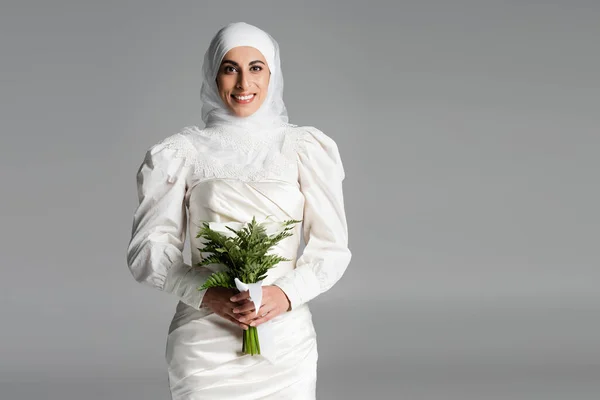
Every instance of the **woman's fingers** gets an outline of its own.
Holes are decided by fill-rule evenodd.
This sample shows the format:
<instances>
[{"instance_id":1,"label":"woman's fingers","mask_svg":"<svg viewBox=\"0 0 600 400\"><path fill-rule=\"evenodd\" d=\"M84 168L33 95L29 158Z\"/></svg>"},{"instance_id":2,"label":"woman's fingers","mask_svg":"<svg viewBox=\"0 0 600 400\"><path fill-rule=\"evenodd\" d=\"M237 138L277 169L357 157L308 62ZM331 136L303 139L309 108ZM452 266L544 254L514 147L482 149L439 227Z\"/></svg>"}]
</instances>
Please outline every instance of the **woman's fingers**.
<instances>
[{"instance_id":1,"label":"woman's fingers","mask_svg":"<svg viewBox=\"0 0 600 400\"><path fill-rule=\"evenodd\" d=\"M255 306L253 302L249 301L248 300L245 304L241 305L234 305L233 312L237 314L238 313L244 314L244 315L251 311L255 310Z\"/></svg>"},{"instance_id":2,"label":"woman's fingers","mask_svg":"<svg viewBox=\"0 0 600 400\"><path fill-rule=\"evenodd\" d=\"M224 317L224 318L237 325L241 328L245 330L249 329L248 328L248 325L241 322L229 315L225 314Z\"/></svg>"},{"instance_id":3,"label":"woman's fingers","mask_svg":"<svg viewBox=\"0 0 600 400\"><path fill-rule=\"evenodd\" d=\"M234 290L222 288L215 288L214 297L208 298L207 307L221 317L237 325L241 328L247 330L248 326L247 322L242 319L246 317L249 321L254 315L254 303L249 300L249 295L248 291L240 293L233 293ZM242 312L236 313L232 312L234 308L243 308ZM234 298L238 300L236 303L231 300Z\"/></svg>"},{"instance_id":4,"label":"woman's fingers","mask_svg":"<svg viewBox=\"0 0 600 400\"><path fill-rule=\"evenodd\" d=\"M248 325L247 321L244 321L243 317L238 314L233 313L231 308L227 306L225 306L222 312L224 316L225 316L231 321L239 325L243 328L248 326Z\"/></svg>"},{"instance_id":5,"label":"woman's fingers","mask_svg":"<svg viewBox=\"0 0 600 400\"><path fill-rule=\"evenodd\" d=\"M234 323L244 329L248 329L248 326L257 326L274 318L282 312L278 312L277 303L268 296L263 295L263 303L260 308L258 313L255 312L255 304L250 300L249 291L244 291L231 296L223 303L223 310L222 317Z\"/></svg>"},{"instance_id":6,"label":"woman's fingers","mask_svg":"<svg viewBox=\"0 0 600 400\"><path fill-rule=\"evenodd\" d=\"M272 303L268 303L260 307L258 314L249 324L251 326L257 326L274 318L280 314L277 310L276 304Z\"/></svg>"},{"instance_id":7,"label":"woman's fingers","mask_svg":"<svg viewBox=\"0 0 600 400\"><path fill-rule=\"evenodd\" d=\"M262 304L260 308L258 313L255 312L255 308L253 302L251 307L249 306L237 307L234 311L234 313L236 309L244 311L241 317L237 317L241 322L248 323L253 320L257 319L268 313L272 315L274 311L277 307L277 304L273 302L269 302ZM277 313L269 318L273 318L280 313ZM239 315L240 313L235 314Z\"/></svg>"},{"instance_id":8,"label":"woman's fingers","mask_svg":"<svg viewBox=\"0 0 600 400\"><path fill-rule=\"evenodd\" d=\"M248 300L250 299L249 290L241 292L237 294L236 294L229 299L232 302L239 302L243 300Z\"/></svg>"},{"instance_id":9,"label":"woman's fingers","mask_svg":"<svg viewBox=\"0 0 600 400\"><path fill-rule=\"evenodd\" d=\"M266 314L268 313L272 313L276 310L277 306L276 303L268 303L261 306L257 315L257 317L261 317Z\"/></svg>"}]
</instances>

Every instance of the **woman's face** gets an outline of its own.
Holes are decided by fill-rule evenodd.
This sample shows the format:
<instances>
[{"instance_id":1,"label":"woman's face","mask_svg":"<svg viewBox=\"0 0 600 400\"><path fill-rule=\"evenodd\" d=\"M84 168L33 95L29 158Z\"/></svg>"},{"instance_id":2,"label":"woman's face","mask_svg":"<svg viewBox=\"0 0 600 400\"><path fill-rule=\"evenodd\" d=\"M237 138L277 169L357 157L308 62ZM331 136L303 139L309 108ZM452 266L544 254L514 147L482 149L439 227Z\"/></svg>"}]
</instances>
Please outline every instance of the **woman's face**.
<instances>
[{"instance_id":1,"label":"woman's face","mask_svg":"<svg viewBox=\"0 0 600 400\"><path fill-rule=\"evenodd\" d=\"M246 46L234 47L226 53L220 66L216 79L219 94L224 103L236 117L246 117L251 115L258 110L267 96L270 74L266 60L260 51L253 47Z\"/></svg>"}]
</instances>

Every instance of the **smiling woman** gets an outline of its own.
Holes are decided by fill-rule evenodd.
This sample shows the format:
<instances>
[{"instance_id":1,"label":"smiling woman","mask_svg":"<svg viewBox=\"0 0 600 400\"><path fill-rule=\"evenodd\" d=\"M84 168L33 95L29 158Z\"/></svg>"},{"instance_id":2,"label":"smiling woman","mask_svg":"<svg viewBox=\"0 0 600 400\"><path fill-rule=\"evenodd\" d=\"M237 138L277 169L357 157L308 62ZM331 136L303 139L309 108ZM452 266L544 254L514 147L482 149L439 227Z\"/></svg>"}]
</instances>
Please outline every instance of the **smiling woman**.
<instances>
[{"instance_id":1,"label":"smiling woman","mask_svg":"<svg viewBox=\"0 0 600 400\"><path fill-rule=\"evenodd\" d=\"M265 99L268 89L270 74L265 58L260 51L255 48L248 46L240 46L232 49L226 53L220 67L216 80L220 97L233 114L239 117L245 117L251 115L259 109Z\"/></svg>"},{"instance_id":2,"label":"smiling woman","mask_svg":"<svg viewBox=\"0 0 600 400\"><path fill-rule=\"evenodd\" d=\"M205 55L201 93L204 128L187 127L148 149L137 176L139 205L135 213L127 257L130 270L137 281L175 295L180 299L170 325L165 352L172 400L229 399L245 400L278 399L314 400L316 395L317 363L318 357L316 335L308 302L329 289L341 278L351 259L342 189L344 171L336 142L315 127L290 125L283 97L283 80L277 42L265 32L251 25L241 22L228 25L215 34ZM273 249L275 254L287 258L270 269L261 284L262 295L249 299L249 292L219 287L201 288L220 266L200 265L204 245L196 230L202 220L225 226L250 222L254 217L259 222L280 222L291 219L304 221ZM272 351L256 356L244 354L241 347L243 331L254 325L271 335ZM191 265L184 262L183 252L186 235L190 239ZM300 258L298 252L303 234L306 245Z\"/></svg>"}]
</instances>

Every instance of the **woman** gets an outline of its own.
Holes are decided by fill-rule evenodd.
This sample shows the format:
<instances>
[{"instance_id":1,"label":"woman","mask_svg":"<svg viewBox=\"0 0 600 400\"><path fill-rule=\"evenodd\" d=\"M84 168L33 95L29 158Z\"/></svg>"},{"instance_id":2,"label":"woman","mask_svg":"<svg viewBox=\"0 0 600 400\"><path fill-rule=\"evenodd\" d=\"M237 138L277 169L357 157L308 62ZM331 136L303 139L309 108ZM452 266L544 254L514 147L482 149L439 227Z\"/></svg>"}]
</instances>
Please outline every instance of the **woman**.
<instances>
[{"instance_id":1,"label":"woman","mask_svg":"<svg viewBox=\"0 0 600 400\"><path fill-rule=\"evenodd\" d=\"M179 300L167 337L166 356L172 399L315 399L318 354L316 336L307 302L331 288L340 278L351 260L342 190L344 172L337 146L333 140L314 127L301 127L289 124L283 97L283 80L277 42L265 32L251 25L242 22L229 24L217 32L205 54L201 94L204 128L187 127L149 149L137 175L139 206L135 212L131 239L128 249L128 266L136 280L177 296ZM257 314L247 292L221 288L198 290L213 271L207 267L194 267L201 259L201 242L195 237L201 221L220 224L249 222L254 215L260 223L268 217L280 221L290 219L303 220L291 236L279 243L273 251L291 260L271 268L263 284L263 299ZM251 324L258 326L267 322L274 335L275 355L273 360L241 353L242 331ZM183 261L184 242L189 229L192 267ZM307 243L302 255L297 259L301 233Z\"/></svg>"}]
</instances>

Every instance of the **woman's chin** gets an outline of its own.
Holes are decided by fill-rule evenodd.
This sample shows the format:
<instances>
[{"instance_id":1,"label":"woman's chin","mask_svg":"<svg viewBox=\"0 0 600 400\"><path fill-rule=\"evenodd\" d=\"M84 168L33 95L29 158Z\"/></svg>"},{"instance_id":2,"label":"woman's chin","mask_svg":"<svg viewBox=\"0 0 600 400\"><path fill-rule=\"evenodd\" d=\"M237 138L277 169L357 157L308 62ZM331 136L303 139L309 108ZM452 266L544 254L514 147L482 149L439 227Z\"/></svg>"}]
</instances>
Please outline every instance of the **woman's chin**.
<instances>
[{"instance_id":1,"label":"woman's chin","mask_svg":"<svg viewBox=\"0 0 600 400\"><path fill-rule=\"evenodd\" d=\"M253 109L240 107L241 108L236 107L231 109L232 113L237 117L244 118L244 117L248 117L254 114L257 110L257 108L251 108Z\"/></svg>"}]
</instances>

